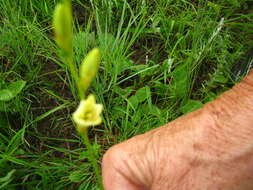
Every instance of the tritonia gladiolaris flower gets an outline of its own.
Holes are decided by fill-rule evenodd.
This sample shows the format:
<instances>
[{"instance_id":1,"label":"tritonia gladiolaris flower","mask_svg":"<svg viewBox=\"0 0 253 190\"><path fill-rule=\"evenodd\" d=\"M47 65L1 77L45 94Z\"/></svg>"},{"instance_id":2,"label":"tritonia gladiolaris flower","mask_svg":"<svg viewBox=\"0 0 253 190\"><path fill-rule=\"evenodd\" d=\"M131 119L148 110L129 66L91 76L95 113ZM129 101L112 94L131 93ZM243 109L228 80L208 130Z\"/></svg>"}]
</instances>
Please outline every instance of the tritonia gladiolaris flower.
<instances>
[{"instance_id":1,"label":"tritonia gladiolaris flower","mask_svg":"<svg viewBox=\"0 0 253 190\"><path fill-rule=\"evenodd\" d=\"M101 104L96 104L95 96L93 95L89 95L86 100L81 100L81 101L77 109L73 114L73 119L77 126L77 130L81 133L85 130L88 128L86 127L92 126L99 125L102 121L100 114L101 114L103 107Z\"/></svg>"}]
</instances>

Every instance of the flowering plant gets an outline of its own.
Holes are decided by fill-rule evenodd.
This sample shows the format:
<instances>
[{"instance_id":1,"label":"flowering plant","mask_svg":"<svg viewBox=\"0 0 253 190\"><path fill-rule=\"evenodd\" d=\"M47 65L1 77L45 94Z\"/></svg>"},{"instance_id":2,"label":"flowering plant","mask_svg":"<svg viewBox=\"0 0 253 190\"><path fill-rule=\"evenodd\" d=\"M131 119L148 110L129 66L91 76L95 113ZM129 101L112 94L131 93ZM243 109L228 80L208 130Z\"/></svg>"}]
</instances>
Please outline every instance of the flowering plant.
<instances>
[{"instance_id":1,"label":"flowering plant","mask_svg":"<svg viewBox=\"0 0 253 190\"><path fill-rule=\"evenodd\" d=\"M71 74L72 78L76 85L80 100L80 103L77 109L73 114L73 120L76 124L76 128L79 133L83 138L83 141L87 148L88 154L88 158L92 165L98 181L100 187L102 190L102 185L100 172L93 152L93 148L90 143L88 138L87 131L88 127L97 125L101 124L102 120L100 115L102 111L103 107L101 104L96 104L95 96L92 94L88 95L85 100L85 93L90 85L91 81L95 77L99 67L100 61L100 54L99 49L95 48L89 52L83 61L80 67L79 74L73 60L73 47L72 40L73 42L72 22L73 24L71 1L69 0L65 0L56 6L53 19L53 27L55 35L55 39L56 43L61 49L63 53L63 60L66 64Z\"/></svg>"}]
</instances>

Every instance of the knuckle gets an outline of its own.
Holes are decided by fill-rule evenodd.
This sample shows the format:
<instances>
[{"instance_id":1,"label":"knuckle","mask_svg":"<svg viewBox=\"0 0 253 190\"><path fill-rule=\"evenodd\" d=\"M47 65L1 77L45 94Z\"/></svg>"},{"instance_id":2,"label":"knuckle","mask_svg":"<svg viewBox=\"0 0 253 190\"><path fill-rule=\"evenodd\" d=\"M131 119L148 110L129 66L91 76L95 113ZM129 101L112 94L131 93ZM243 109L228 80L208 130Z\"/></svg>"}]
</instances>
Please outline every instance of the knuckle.
<instances>
[{"instance_id":1,"label":"knuckle","mask_svg":"<svg viewBox=\"0 0 253 190\"><path fill-rule=\"evenodd\" d=\"M136 157L139 157L145 154L150 144L152 139L148 138L147 139L147 135L143 134L142 135L138 135L129 139L126 141L119 144L117 144L108 149L103 156L102 160L102 164L103 168L106 164L106 166L110 165L110 166L118 168L118 167L126 165L128 163L137 159ZM148 135L148 137L152 136Z\"/></svg>"},{"instance_id":2,"label":"knuckle","mask_svg":"<svg viewBox=\"0 0 253 190\"><path fill-rule=\"evenodd\" d=\"M103 156L102 162L103 164L110 163L110 164L115 162L116 161L118 162L121 158L122 154L124 151L124 149L119 145L121 144L118 144L111 147L111 148L107 150L105 154Z\"/></svg>"}]
</instances>

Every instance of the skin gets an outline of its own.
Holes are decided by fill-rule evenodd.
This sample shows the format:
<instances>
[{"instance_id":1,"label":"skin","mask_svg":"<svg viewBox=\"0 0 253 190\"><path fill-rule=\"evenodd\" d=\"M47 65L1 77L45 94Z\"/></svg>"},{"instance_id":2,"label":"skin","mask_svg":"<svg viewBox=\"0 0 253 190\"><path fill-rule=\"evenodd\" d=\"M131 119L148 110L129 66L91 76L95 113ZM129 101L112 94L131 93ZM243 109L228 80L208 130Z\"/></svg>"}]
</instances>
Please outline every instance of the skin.
<instances>
[{"instance_id":1,"label":"skin","mask_svg":"<svg viewBox=\"0 0 253 190\"><path fill-rule=\"evenodd\" d=\"M253 70L241 83L236 85L230 90L226 92L214 101L207 104L202 108L187 115L181 117L159 128L153 130L141 135L136 136L122 143L115 145L107 151L103 158L102 168L103 172L103 182L105 190L192 190L253 190Z\"/></svg>"}]
</instances>

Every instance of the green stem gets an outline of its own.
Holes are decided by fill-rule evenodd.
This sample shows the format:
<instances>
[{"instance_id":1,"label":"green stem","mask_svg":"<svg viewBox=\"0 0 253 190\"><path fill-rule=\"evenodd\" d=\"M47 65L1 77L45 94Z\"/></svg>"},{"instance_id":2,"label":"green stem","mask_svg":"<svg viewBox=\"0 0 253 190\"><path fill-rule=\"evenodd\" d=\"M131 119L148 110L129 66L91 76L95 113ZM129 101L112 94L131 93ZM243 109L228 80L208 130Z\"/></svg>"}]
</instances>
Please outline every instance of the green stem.
<instances>
[{"instance_id":1,"label":"green stem","mask_svg":"<svg viewBox=\"0 0 253 190\"><path fill-rule=\"evenodd\" d=\"M88 159L91 163L97 179L97 181L101 190L103 190L102 180L98 164L97 165L96 157L95 157L93 148L91 144L90 143L88 136L88 130L89 129L85 130L84 134L82 134L83 140L84 145L86 145L88 153Z\"/></svg>"},{"instance_id":2,"label":"green stem","mask_svg":"<svg viewBox=\"0 0 253 190\"><path fill-rule=\"evenodd\" d=\"M78 73L75 65L73 59L73 53L69 54L67 54L65 58L65 62L66 62L70 71L70 73L72 77L72 78L75 82L77 87L78 93L80 100L84 99L84 92L83 94L82 89L80 85Z\"/></svg>"}]
</instances>

